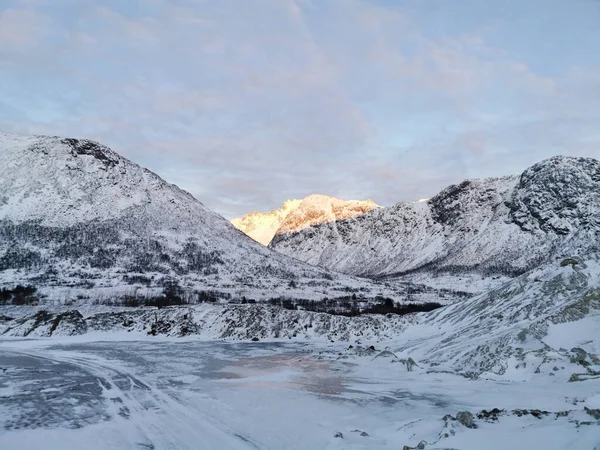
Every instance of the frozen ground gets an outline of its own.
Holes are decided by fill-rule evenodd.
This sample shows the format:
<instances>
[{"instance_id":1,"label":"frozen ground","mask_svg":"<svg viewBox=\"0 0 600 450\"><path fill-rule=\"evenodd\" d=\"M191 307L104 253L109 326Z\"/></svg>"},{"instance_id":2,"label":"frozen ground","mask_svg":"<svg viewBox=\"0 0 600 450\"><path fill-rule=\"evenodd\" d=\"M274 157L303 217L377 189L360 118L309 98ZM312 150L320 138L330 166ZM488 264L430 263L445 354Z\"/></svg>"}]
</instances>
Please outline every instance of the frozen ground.
<instances>
[{"instance_id":1,"label":"frozen ground","mask_svg":"<svg viewBox=\"0 0 600 450\"><path fill-rule=\"evenodd\" d=\"M254 343L203 342L190 338L152 338L127 341L93 340L90 335L40 340L7 339L0 341L0 446L1 450L42 449L141 449L402 449L405 444L414 447L422 440L427 441L426 449L546 449L600 449L600 425L585 409L600 409L600 381L593 379L569 384L563 378L544 376L523 381L471 379L456 375L428 372L417 367L408 372L406 365L372 351L347 351L348 344L258 342ZM477 429L469 429L444 415L455 416L460 410L473 412ZM496 417L477 418L477 413L495 408L506 410ZM516 410L542 410L538 416L511 413Z\"/></svg>"}]
</instances>

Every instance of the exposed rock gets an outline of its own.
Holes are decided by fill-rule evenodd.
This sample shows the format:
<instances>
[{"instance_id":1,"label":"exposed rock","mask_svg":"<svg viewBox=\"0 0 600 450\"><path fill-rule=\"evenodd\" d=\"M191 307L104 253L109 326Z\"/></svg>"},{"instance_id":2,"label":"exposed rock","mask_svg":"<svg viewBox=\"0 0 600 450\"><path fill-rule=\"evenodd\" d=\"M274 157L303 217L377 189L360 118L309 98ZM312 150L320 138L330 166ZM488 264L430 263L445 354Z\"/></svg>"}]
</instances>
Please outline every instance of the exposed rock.
<instances>
[{"instance_id":1,"label":"exposed rock","mask_svg":"<svg viewBox=\"0 0 600 450\"><path fill-rule=\"evenodd\" d=\"M408 372L412 372L415 366L416 367L421 367L410 357L407 359L396 359L391 362L398 363L399 363L403 364Z\"/></svg>"},{"instance_id":2,"label":"exposed rock","mask_svg":"<svg viewBox=\"0 0 600 450\"><path fill-rule=\"evenodd\" d=\"M500 414L504 413L504 409L501 410L497 408L493 408L492 410L483 410L477 414L477 417L482 420L484 420L490 422L497 422Z\"/></svg>"},{"instance_id":3,"label":"exposed rock","mask_svg":"<svg viewBox=\"0 0 600 450\"><path fill-rule=\"evenodd\" d=\"M392 352L388 350L384 350L375 356L375 358L396 358L396 355Z\"/></svg>"},{"instance_id":4,"label":"exposed rock","mask_svg":"<svg viewBox=\"0 0 600 450\"><path fill-rule=\"evenodd\" d=\"M290 310L263 304L241 305L218 305L206 303L202 305L160 308L131 308L124 311L120 308L108 313L104 306L98 314L88 307L85 319L78 311L58 307L58 313L27 307L12 307L11 311L23 311L22 316L11 321L0 323L0 335L11 336L28 336L74 335L89 332L107 332L127 330L146 334L171 336L202 335L216 339L223 339L255 341L266 338L279 338L309 340L316 339L336 342L353 340L359 337L370 339L388 339L404 329L414 319L406 316L368 316L348 317L297 310ZM360 346L345 351L348 355L372 357L379 352ZM51 334L50 330L59 315L56 331Z\"/></svg>"},{"instance_id":5,"label":"exposed rock","mask_svg":"<svg viewBox=\"0 0 600 450\"><path fill-rule=\"evenodd\" d=\"M369 437L369 434L367 432L356 429L351 431L354 433L359 433L361 437Z\"/></svg>"},{"instance_id":6,"label":"exposed rock","mask_svg":"<svg viewBox=\"0 0 600 450\"><path fill-rule=\"evenodd\" d=\"M411 447L407 445L405 445L403 446L403 450L423 450L425 449L427 444L425 441L421 441L416 447Z\"/></svg>"},{"instance_id":7,"label":"exposed rock","mask_svg":"<svg viewBox=\"0 0 600 450\"><path fill-rule=\"evenodd\" d=\"M576 347L578 348L571 348L571 353L575 354L570 357L570 362L581 365L581 366L586 367L590 367L591 363L588 359L588 354L584 349L580 348Z\"/></svg>"},{"instance_id":8,"label":"exposed rock","mask_svg":"<svg viewBox=\"0 0 600 450\"><path fill-rule=\"evenodd\" d=\"M560 266L563 267L564 267L568 265L574 266L580 263L579 262L577 259L573 258L567 258L562 261L561 260Z\"/></svg>"},{"instance_id":9,"label":"exposed rock","mask_svg":"<svg viewBox=\"0 0 600 450\"><path fill-rule=\"evenodd\" d=\"M586 407L584 407L585 412L592 417L597 420L600 421L600 409L593 409Z\"/></svg>"},{"instance_id":10,"label":"exposed rock","mask_svg":"<svg viewBox=\"0 0 600 450\"><path fill-rule=\"evenodd\" d=\"M474 415L467 411L462 411L456 414L456 420L463 425L468 428L475 428L477 427L474 421Z\"/></svg>"},{"instance_id":11,"label":"exposed rock","mask_svg":"<svg viewBox=\"0 0 600 450\"><path fill-rule=\"evenodd\" d=\"M0 328L0 334L25 337L28 336L49 337L54 335L71 336L84 334L88 332L87 324L79 311L73 310L67 311L60 313L55 313L45 310L41 310L32 315L9 321L4 325L4 329Z\"/></svg>"},{"instance_id":12,"label":"exposed rock","mask_svg":"<svg viewBox=\"0 0 600 450\"><path fill-rule=\"evenodd\" d=\"M517 409L512 411L512 414L517 416L520 417L530 415L539 419L550 414L548 411L543 411L538 409L532 410L521 409Z\"/></svg>"}]
</instances>

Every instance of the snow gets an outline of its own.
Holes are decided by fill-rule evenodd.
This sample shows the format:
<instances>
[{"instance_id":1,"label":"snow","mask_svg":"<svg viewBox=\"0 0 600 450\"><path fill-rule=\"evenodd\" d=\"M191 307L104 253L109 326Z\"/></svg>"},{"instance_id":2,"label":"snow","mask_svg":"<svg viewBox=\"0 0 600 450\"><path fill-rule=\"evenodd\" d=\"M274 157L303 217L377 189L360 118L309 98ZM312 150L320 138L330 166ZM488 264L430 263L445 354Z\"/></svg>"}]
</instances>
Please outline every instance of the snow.
<instances>
[{"instance_id":1,"label":"snow","mask_svg":"<svg viewBox=\"0 0 600 450\"><path fill-rule=\"evenodd\" d=\"M302 200L289 200L283 203L282 208L268 212L255 212L245 215L241 218L236 218L231 221L234 226L261 244L267 246L277 234L294 233L315 225L349 219L381 207L370 200L363 201L355 200L344 200L337 198L323 195L313 194Z\"/></svg>"},{"instance_id":2,"label":"snow","mask_svg":"<svg viewBox=\"0 0 600 450\"><path fill-rule=\"evenodd\" d=\"M599 341L595 330L600 329L600 304L598 300L600 255L591 255L573 267L552 263L533 270L489 292L430 312L405 315L367 315L349 317L282 308L263 304L234 305L206 303L194 306L162 308L98 308L88 306L77 311L75 307L64 306L51 308L6 306L0 309L0 314L14 319L3 319L0 323L0 335L17 337L82 335L98 332L110 334L118 332L146 335L155 327L158 335L173 336L197 336L204 339L250 340L254 338L296 341L385 343L398 359L411 359L433 370L458 373L471 378L487 377L499 380L510 379L529 380L541 374L566 381L573 377L597 377L585 368L600 363Z\"/></svg>"},{"instance_id":3,"label":"snow","mask_svg":"<svg viewBox=\"0 0 600 450\"><path fill-rule=\"evenodd\" d=\"M545 344L555 348L562 347L568 349L576 347L589 347L590 352L600 355L600 339L595 339L595 335L600 332L598 326L600 323L600 311L596 311L590 315L574 322L569 322L553 324L548 328L548 335L543 339Z\"/></svg>"},{"instance_id":4,"label":"snow","mask_svg":"<svg viewBox=\"0 0 600 450\"><path fill-rule=\"evenodd\" d=\"M166 182L155 174L120 156L105 146L91 141L42 136L28 136L0 133L0 159L11 164L0 164L0 287L13 288L16 283L36 285L46 302L74 302L79 298L85 302L117 302L126 297L144 298L161 295L165 284L175 282L192 298L202 292L214 292L221 298L264 300L283 297L316 300L338 297L360 291L363 297L372 298L380 293L400 301L404 297L402 288L331 272L271 251L238 231L224 218L209 210L190 194ZM136 276L146 281L127 280L125 276ZM290 286L292 279L297 287Z\"/></svg>"},{"instance_id":5,"label":"snow","mask_svg":"<svg viewBox=\"0 0 600 450\"><path fill-rule=\"evenodd\" d=\"M43 298L41 306L0 306L0 444L1 450L86 448L109 449L396 449L426 441L426 448L487 449L600 449L600 424L595 415L600 402L600 260L597 247L599 162L584 159L554 158L513 177L471 181L448 188L428 202L401 204L338 220L336 202L323 196L300 204L286 216L291 228L326 221L273 242L296 255L305 250L309 262L361 274L392 275L429 264L430 268L399 280L377 282L334 273L274 252L251 240L188 194L99 144L51 137L0 135L0 180L0 287L35 281ZM169 278L191 292L217 290L219 294L263 300L275 296L318 300L355 293L367 297L382 295L408 299L421 284L437 290L420 292L420 299L443 295L457 289L479 294L428 313L347 317L255 304L206 303L161 309L112 307L91 304L143 293L158 295ZM454 418L460 410L474 414L477 428L469 429ZM575 257L563 265L563 253ZM128 281L129 277L145 278L146 282Z\"/></svg>"},{"instance_id":6,"label":"snow","mask_svg":"<svg viewBox=\"0 0 600 450\"><path fill-rule=\"evenodd\" d=\"M173 340L84 341L62 338L58 340L5 341L1 343L0 364L10 374L0 379L0 385L14 385L9 402L3 401L0 411L0 438L3 450L84 448L99 449L161 448L168 449L314 449L398 449L405 445L416 446L420 441L439 442L426 448L485 449L594 449L600 442L598 424L578 425L591 419L582 409L600 396L600 384L591 382L563 383L545 377L525 383L487 380L469 380L455 375L407 371L400 365L381 358L361 357L337 360L340 344L223 343ZM541 409L553 413L547 417L537 418L507 414L493 424L476 418L477 429L468 429L455 422L446 427L443 416L463 410L474 412L495 409ZM18 384L17 367L27 368L34 364L42 371L28 373L24 383ZM558 411L570 411L567 417L554 417ZM70 380L78 380L80 388L72 390ZM439 438L440 432L455 432L447 438ZM43 376L44 392L38 390Z\"/></svg>"},{"instance_id":7,"label":"snow","mask_svg":"<svg viewBox=\"0 0 600 450\"><path fill-rule=\"evenodd\" d=\"M600 250L598 235L600 231L600 161L590 158L554 157L534 165L518 176L467 180L460 184L450 186L423 203L402 202L390 207L380 208L351 219L319 224L303 230L275 236L269 248L309 263L341 272L359 276L397 278L436 287L440 286L480 293L546 262Z\"/></svg>"},{"instance_id":8,"label":"snow","mask_svg":"<svg viewBox=\"0 0 600 450\"><path fill-rule=\"evenodd\" d=\"M255 212L244 215L242 218L235 218L230 221L236 228L263 245L267 246L275 235L281 224L290 213L299 206L302 200L288 200L283 204L282 208L268 212Z\"/></svg>"},{"instance_id":9,"label":"snow","mask_svg":"<svg viewBox=\"0 0 600 450\"><path fill-rule=\"evenodd\" d=\"M0 397L0 438L3 450L84 448L249 449L397 449L427 441L426 448L483 449L600 449L600 423L592 415L600 403L599 333L600 256L590 255L573 266L550 262L486 293L430 312L403 316L342 317L259 305L204 304L190 307L152 308L122 308L86 305L57 323L58 314L68 315L72 307L1 307L0 314L15 319L0 322ZM469 429L452 418L461 410L473 413L477 428ZM153 323L171 324L156 336L148 335ZM485 418L484 412L498 408L497 420ZM43 308L49 311L46 320L35 319ZM182 325L192 333L178 338ZM258 336L262 342L248 342Z\"/></svg>"}]
</instances>

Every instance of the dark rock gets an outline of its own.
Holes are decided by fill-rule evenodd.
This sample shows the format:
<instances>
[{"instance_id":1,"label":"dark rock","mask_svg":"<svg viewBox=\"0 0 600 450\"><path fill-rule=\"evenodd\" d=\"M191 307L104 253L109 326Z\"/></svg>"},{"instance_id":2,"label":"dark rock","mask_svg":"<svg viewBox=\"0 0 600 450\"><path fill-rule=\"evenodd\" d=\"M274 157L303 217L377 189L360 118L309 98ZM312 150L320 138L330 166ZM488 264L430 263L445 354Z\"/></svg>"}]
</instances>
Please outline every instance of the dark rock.
<instances>
[{"instance_id":1,"label":"dark rock","mask_svg":"<svg viewBox=\"0 0 600 450\"><path fill-rule=\"evenodd\" d=\"M600 421L600 409L591 409L587 407L584 407L585 412L592 417Z\"/></svg>"},{"instance_id":2,"label":"dark rock","mask_svg":"<svg viewBox=\"0 0 600 450\"><path fill-rule=\"evenodd\" d=\"M579 262L577 259L573 258L565 258L560 264L561 267L564 267L568 265L574 266L578 264Z\"/></svg>"},{"instance_id":3,"label":"dark rock","mask_svg":"<svg viewBox=\"0 0 600 450\"><path fill-rule=\"evenodd\" d=\"M521 409L517 409L512 411L513 414L519 417L530 415L539 419L550 414L548 411L542 411L538 409L532 410Z\"/></svg>"},{"instance_id":4,"label":"dark rock","mask_svg":"<svg viewBox=\"0 0 600 450\"><path fill-rule=\"evenodd\" d=\"M574 355L570 357L570 362L576 364L578 364L582 366L587 367L591 365L589 361L587 361L587 357L588 355L586 351L581 348L572 348L571 351Z\"/></svg>"},{"instance_id":5,"label":"dark rock","mask_svg":"<svg viewBox=\"0 0 600 450\"><path fill-rule=\"evenodd\" d=\"M88 155L92 156L103 163L106 167L113 167L119 163L118 157L108 148L96 142L83 139L66 138L61 141L71 147L71 153L73 156L82 155Z\"/></svg>"},{"instance_id":6,"label":"dark rock","mask_svg":"<svg viewBox=\"0 0 600 450\"><path fill-rule=\"evenodd\" d=\"M351 431L354 433L360 433L360 436L364 437L368 437L369 435L369 434L363 431L356 429Z\"/></svg>"},{"instance_id":7,"label":"dark rock","mask_svg":"<svg viewBox=\"0 0 600 450\"><path fill-rule=\"evenodd\" d=\"M403 361L405 365L408 372L411 372L415 366L418 367L419 367L415 361L410 357L407 360Z\"/></svg>"},{"instance_id":8,"label":"dark rock","mask_svg":"<svg viewBox=\"0 0 600 450\"><path fill-rule=\"evenodd\" d=\"M168 334L171 330L173 326L171 323L163 320L157 320L156 322L152 323L150 331L147 333L150 335L156 336L158 334Z\"/></svg>"},{"instance_id":9,"label":"dark rock","mask_svg":"<svg viewBox=\"0 0 600 450\"><path fill-rule=\"evenodd\" d=\"M495 408L489 411L485 410L483 410L477 414L477 418L485 420L489 422L499 421L498 420L498 416L504 412L504 410L501 410L497 408Z\"/></svg>"},{"instance_id":10,"label":"dark rock","mask_svg":"<svg viewBox=\"0 0 600 450\"><path fill-rule=\"evenodd\" d=\"M530 410L530 414L535 417L539 419L543 418L542 417L542 416L546 416L550 413L547 411L536 410L538 409L534 410Z\"/></svg>"}]
</instances>

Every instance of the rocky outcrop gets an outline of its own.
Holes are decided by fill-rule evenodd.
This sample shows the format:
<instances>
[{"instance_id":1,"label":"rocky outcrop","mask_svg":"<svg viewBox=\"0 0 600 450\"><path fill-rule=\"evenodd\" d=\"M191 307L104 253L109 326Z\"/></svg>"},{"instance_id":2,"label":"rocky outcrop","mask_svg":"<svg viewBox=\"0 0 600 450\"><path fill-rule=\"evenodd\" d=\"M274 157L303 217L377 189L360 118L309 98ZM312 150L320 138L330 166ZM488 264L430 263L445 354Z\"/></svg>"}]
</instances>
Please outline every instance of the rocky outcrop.
<instances>
[{"instance_id":1,"label":"rocky outcrop","mask_svg":"<svg viewBox=\"0 0 600 450\"><path fill-rule=\"evenodd\" d=\"M10 317L0 323L0 335L17 337L32 336L46 337L55 336L72 336L95 332L111 333L124 331L154 336L158 335L176 337L196 335L206 338L251 341L266 339L344 341L361 339L370 340L383 340L392 338L415 319L411 316L377 316L369 315L354 317L337 316L330 314L291 310L261 304L247 305L221 305L203 304L189 307L143 308L110 308L102 307L96 312L92 307L84 316L81 311L64 307L54 310L25 307L14 307L10 310L23 316L14 318Z\"/></svg>"}]
</instances>

